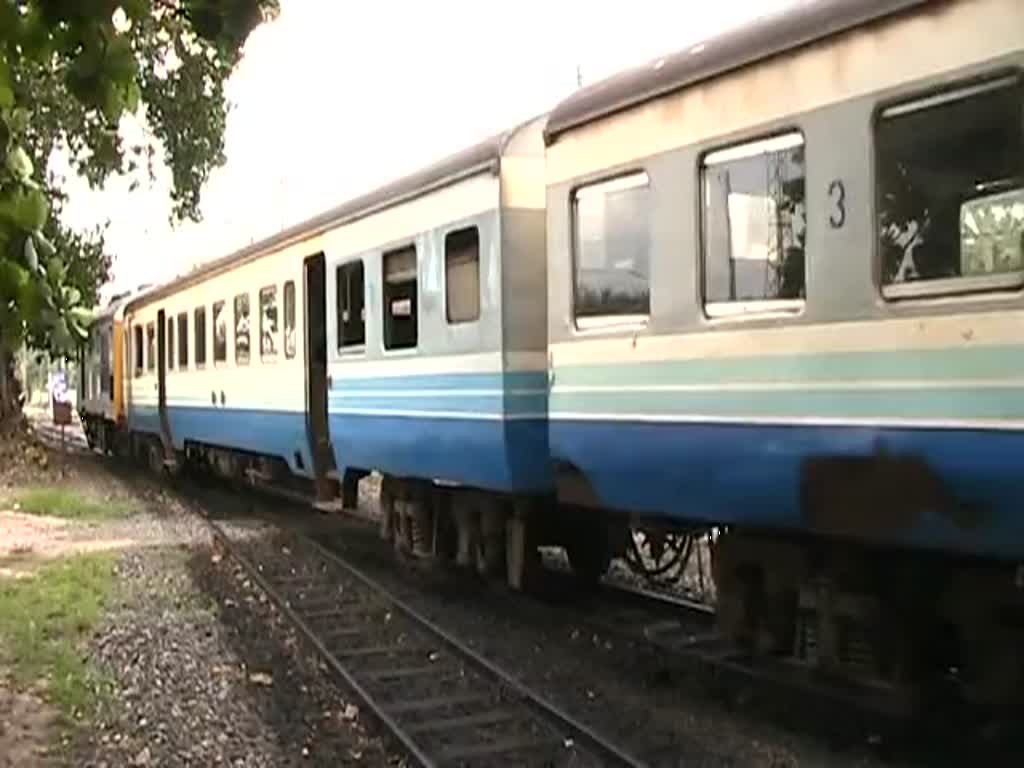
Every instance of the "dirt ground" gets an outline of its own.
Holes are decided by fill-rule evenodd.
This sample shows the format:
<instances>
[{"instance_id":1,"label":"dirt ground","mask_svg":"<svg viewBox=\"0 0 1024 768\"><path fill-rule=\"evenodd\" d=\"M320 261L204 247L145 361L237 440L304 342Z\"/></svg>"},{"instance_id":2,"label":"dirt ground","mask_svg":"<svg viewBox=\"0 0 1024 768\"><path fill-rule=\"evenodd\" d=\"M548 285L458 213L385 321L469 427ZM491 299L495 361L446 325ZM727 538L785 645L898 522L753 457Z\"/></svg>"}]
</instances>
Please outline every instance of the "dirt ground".
<instances>
[{"instance_id":1,"label":"dirt ground","mask_svg":"<svg viewBox=\"0 0 1024 768\"><path fill-rule=\"evenodd\" d=\"M72 487L103 503L138 498L138 491L104 469L87 453L80 427L67 428L63 450L60 445L60 436L42 413L32 413L31 431L24 425L0 435L0 588L6 579L31 579L34 570L43 562L70 555L105 550L122 550L181 542L182 535L149 519L161 500L158 491L139 501L140 519L68 520L21 512L15 499L24 488ZM19 690L6 668L0 664L0 768L49 765L62 734L60 712L45 701L42 685ZM5 654L0 646L0 659Z\"/></svg>"},{"instance_id":2,"label":"dirt ground","mask_svg":"<svg viewBox=\"0 0 1024 768\"><path fill-rule=\"evenodd\" d=\"M102 551L112 556L113 568L100 619L71 647L97 688L84 716L55 700L53 667L34 682L0 634L0 768L230 765L258 768L354 765L400 765L361 724L358 709L340 698L335 683L326 680L317 658L308 655L278 615L249 615L248 607L269 608L255 586L232 571L224 573L204 525L144 471L136 472L88 453L79 429L66 432L63 449L46 413L35 412L32 427L0 435L0 589L41 585L45 569L70 561L69 556ZM39 503L26 503L28 492L51 498L55 491L64 498L89 497L91 514L76 516L74 508L60 519L39 513Z\"/></svg>"},{"instance_id":3,"label":"dirt ground","mask_svg":"<svg viewBox=\"0 0 1024 768\"><path fill-rule=\"evenodd\" d=\"M40 560L80 553L114 549L122 549L141 544L138 540L122 534L125 527L114 522L99 526L73 521L68 521L25 514L9 510L0 510L0 577L24 578L31 576L31 570Z\"/></svg>"},{"instance_id":4,"label":"dirt ground","mask_svg":"<svg viewBox=\"0 0 1024 768\"><path fill-rule=\"evenodd\" d=\"M38 765L44 761L56 738L58 715L55 709L46 704L40 696L33 692L21 692L13 689L6 674L0 669L0 768L19 768Z\"/></svg>"}]
</instances>

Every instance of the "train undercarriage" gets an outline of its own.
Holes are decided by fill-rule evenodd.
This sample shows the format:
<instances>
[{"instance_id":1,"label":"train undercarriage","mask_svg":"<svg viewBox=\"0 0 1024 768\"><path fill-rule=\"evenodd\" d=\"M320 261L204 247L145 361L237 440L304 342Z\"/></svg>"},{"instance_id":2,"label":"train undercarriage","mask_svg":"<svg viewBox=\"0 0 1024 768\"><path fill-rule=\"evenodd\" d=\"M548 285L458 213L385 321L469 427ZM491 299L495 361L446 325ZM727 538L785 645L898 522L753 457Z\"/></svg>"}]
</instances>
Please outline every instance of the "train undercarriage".
<instances>
[{"instance_id":1,"label":"train undercarriage","mask_svg":"<svg viewBox=\"0 0 1024 768\"><path fill-rule=\"evenodd\" d=\"M559 505L549 498L505 496L467 488L383 475L379 482L379 532L400 554L417 559L446 562L529 592L542 569L541 547L562 547L573 571L585 584L599 580L614 561L654 588L689 579L689 596L712 603L718 631L744 658L788 664L829 681L891 695L914 707L935 705L938 696L958 697L979 712L1002 712L1020 707L1024 678L1024 569L1014 564L879 547L857 541L733 527L675 527L662 521L603 513L581 506ZM283 461L210 446L189 445L180 460L186 468L238 483L289 490L291 474ZM136 436L132 442L136 459L154 469L167 469L158 437ZM356 484L366 474L355 473L334 484L347 509L356 506Z\"/></svg>"},{"instance_id":2,"label":"train undercarriage","mask_svg":"<svg viewBox=\"0 0 1024 768\"><path fill-rule=\"evenodd\" d=\"M504 499L489 493L384 477L381 487L381 535L403 553L422 558L440 558L521 589L529 589L532 571L539 566L538 546L562 546L574 571L586 582L600 578L614 559L655 587L696 574L703 584L690 584L689 594L712 601L718 629L744 657L789 663L835 683L865 688L900 701L902 707L929 706L940 696L960 697L976 711L1002 711L1019 705L1024 682L1024 570L1012 564L877 547L859 542L740 528L672 528L659 521L596 514L593 510L555 505L549 500Z\"/></svg>"}]
</instances>

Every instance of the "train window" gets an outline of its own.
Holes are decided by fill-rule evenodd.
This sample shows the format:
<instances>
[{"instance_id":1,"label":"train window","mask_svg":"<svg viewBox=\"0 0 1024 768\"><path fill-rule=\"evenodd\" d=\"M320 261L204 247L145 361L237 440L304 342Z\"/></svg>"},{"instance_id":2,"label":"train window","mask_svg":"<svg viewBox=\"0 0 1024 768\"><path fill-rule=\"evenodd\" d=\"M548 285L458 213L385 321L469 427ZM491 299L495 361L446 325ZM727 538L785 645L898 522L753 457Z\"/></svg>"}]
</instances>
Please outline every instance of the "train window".
<instances>
[{"instance_id":1,"label":"train window","mask_svg":"<svg viewBox=\"0 0 1024 768\"><path fill-rule=\"evenodd\" d=\"M1024 83L1019 77L1005 77L957 88L883 109L875 126L878 216L878 242L883 296L895 299L926 295L1024 286L1024 132L1021 117Z\"/></svg>"},{"instance_id":2,"label":"train window","mask_svg":"<svg viewBox=\"0 0 1024 768\"><path fill-rule=\"evenodd\" d=\"M277 295L277 285L271 285L261 289L259 294L260 306L260 350L261 358L274 358L277 354L278 320Z\"/></svg>"},{"instance_id":3,"label":"train window","mask_svg":"<svg viewBox=\"0 0 1024 768\"><path fill-rule=\"evenodd\" d=\"M194 310L193 316L194 348L194 361L197 368L205 366L206 358L206 307L199 307Z\"/></svg>"},{"instance_id":4,"label":"train window","mask_svg":"<svg viewBox=\"0 0 1024 768\"><path fill-rule=\"evenodd\" d=\"M293 281L287 281L284 285L283 301L284 305L284 349L286 358L290 358L294 357L296 350L295 327L296 329L296 306L295 285Z\"/></svg>"},{"instance_id":5,"label":"train window","mask_svg":"<svg viewBox=\"0 0 1024 768\"><path fill-rule=\"evenodd\" d=\"M650 312L650 247L649 224L650 216L649 179L647 173L639 172L586 186L575 191L572 198L574 278L574 308L577 326L585 327L597 320L612 318L619 322L645 321Z\"/></svg>"},{"instance_id":6,"label":"train window","mask_svg":"<svg viewBox=\"0 0 1024 768\"><path fill-rule=\"evenodd\" d=\"M196 368L203 368L206 364L206 306L198 306L193 312L193 334L195 337L196 350L195 354L196 362Z\"/></svg>"},{"instance_id":7,"label":"train window","mask_svg":"<svg viewBox=\"0 0 1024 768\"><path fill-rule=\"evenodd\" d=\"M146 327L146 355L147 371L152 371L155 369L156 357L156 336L154 322L149 322Z\"/></svg>"},{"instance_id":8,"label":"train window","mask_svg":"<svg viewBox=\"0 0 1024 768\"><path fill-rule=\"evenodd\" d=\"M179 369L183 370L187 368L188 364L188 317L187 313L183 312L177 315L178 358Z\"/></svg>"},{"instance_id":9,"label":"train window","mask_svg":"<svg viewBox=\"0 0 1024 768\"><path fill-rule=\"evenodd\" d=\"M100 369L100 392L108 397L112 396L112 378L111 331L105 328L101 333L99 339Z\"/></svg>"},{"instance_id":10,"label":"train window","mask_svg":"<svg viewBox=\"0 0 1024 768\"><path fill-rule=\"evenodd\" d=\"M383 282L384 330L384 345L386 349L416 348L418 335L417 322L417 253L414 244L383 254L382 260Z\"/></svg>"},{"instance_id":11,"label":"train window","mask_svg":"<svg viewBox=\"0 0 1024 768\"><path fill-rule=\"evenodd\" d=\"M250 356L250 302L248 293L243 293L235 296L234 301L234 331L235 363L241 365L248 364Z\"/></svg>"},{"instance_id":12,"label":"train window","mask_svg":"<svg viewBox=\"0 0 1024 768\"><path fill-rule=\"evenodd\" d=\"M701 172L703 272L705 312L711 317L769 311L800 311L805 297L805 148L802 134L794 132L711 152L703 160Z\"/></svg>"},{"instance_id":13,"label":"train window","mask_svg":"<svg viewBox=\"0 0 1024 768\"><path fill-rule=\"evenodd\" d=\"M338 266L336 270L336 289L337 295L336 304L338 337L337 341L338 349L365 345L365 305L364 282L364 265L362 259Z\"/></svg>"},{"instance_id":14,"label":"train window","mask_svg":"<svg viewBox=\"0 0 1024 768\"><path fill-rule=\"evenodd\" d=\"M136 377L142 376L144 368L144 357L143 330L141 326L137 325L133 327L133 341L134 365L134 372Z\"/></svg>"},{"instance_id":15,"label":"train window","mask_svg":"<svg viewBox=\"0 0 1024 768\"><path fill-rule=\"evenodd\" d=\"M227 319L224 301L217 301L212 306L212 316L214 339L213 337L214 345L214 363L222 362L226 362L227 358Z\"/></svg>"},{"instance_id":16,"label":"train window","mask_svg":"<svg viewBox=\"0 0 1024 768\"><path fill-rule=\"evenodd\" d=\"M445 238L446 316L450 324L477 320L480 315L480 281L479 277L480 241L478 228L473 226L448 233Z\"/></svg>"},{"instance_id":17,"label":"train window","mask_svg":"<svg viewBox=\"0 0 1024 768\"><path fill-rule=\"evenodd\" d=\"M175 329L173 316L167 318L166 327L166 338L167 366L168 370L174 370L175 364L175 343L174 345L175 336L174 331Z\"/></svg>"}]
</instances>

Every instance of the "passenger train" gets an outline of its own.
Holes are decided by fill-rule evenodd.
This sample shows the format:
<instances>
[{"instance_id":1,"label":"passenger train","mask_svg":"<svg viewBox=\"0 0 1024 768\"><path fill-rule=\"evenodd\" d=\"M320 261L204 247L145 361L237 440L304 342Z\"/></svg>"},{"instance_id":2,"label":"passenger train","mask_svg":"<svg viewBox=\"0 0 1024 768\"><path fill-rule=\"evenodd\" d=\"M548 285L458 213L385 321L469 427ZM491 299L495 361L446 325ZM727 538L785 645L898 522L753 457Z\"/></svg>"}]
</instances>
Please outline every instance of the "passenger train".
<instances>
[{"instance_id":1,"label":"passenger train","mask_svg":"<svg viewBox=\"0 0 1024 768\"><path fill-rule=\"evenodd\" d=\"M168 282L123 298L100 313L84 353L82 419L94 446L172 469L204 469L286 488L310 487L324 511L354 506L358 480L373 471L382 475L382 535L420 557L442 557L523 586L542 544L565 546L574 571L594 579L641 534L651 543L712 530L718 622L748 652L785 658L871 685L905 686L954 671L972 700L994 704L1020 695L1024 652L1024 163L1024 5L1017 0L813 0L577 91L546 114L412 175Z\"/></svg>"}]
</instances>

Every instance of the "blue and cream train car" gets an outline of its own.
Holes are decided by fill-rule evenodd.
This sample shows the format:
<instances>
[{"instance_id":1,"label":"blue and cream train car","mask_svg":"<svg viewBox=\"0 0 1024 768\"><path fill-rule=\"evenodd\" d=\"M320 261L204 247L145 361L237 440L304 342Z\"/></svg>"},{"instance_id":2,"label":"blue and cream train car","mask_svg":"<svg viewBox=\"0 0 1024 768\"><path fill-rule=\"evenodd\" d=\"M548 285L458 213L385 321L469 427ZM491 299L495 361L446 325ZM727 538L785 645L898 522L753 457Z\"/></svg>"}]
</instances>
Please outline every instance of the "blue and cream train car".
<instances>
[{"instance_id":1,"label":"blue and cream train car","mask_svg":"<svg viewBox=\"0 0 1024 768\"><path fill-rule=\"evenodd\" d=\"M333 230L327 244L329 409L330 435L339 472L380 470L389 475L516 493L534 493L550 490L546 445L546 320L542 304L533 299L545 291L542 120L535 120L453 159L425 195L395 194L369 204L356 201L354 220Z\"/></svg>"},{"instance_id":2,"label":"blue and cream train car","mask_svg":"<svg viewBox=\"0 0 1024 768\"><path fill-rule=\"evenodd\" d=\"M306 432L305 349L298 341L304 325L296 304L303 278L302 247L316 247L315 243L294 244L284 241L272 249L251 249L148 291L129 303L126 313L126 332L128 336L127 415L137 448L158 463L176 464L190 452L202 449L205 457L237 469L228 451L239 451L254 457L278 459L297 474L308 474L312 463Z\"/></svg>"},{"instance_id":3,"label":"blue and cream train car","mask_svg":"<svg viewBox=\"0 0 1024 768\"><path fill-rule=\"evenodd\" d=\"M748 646L895 679L925 668L955 668L978 687L1020 684L1022 604L1018 563L1024 560L1024 346L1024 5L1017 0L938 2L820 0L766 19L578 92L553 110L546 127L549 347L550 357L549 440L563 502L672 526L726 526L714 550L719 622Z\"/></svg>"},{"instance_id":4,"label":"blue and cream train car","mask_svg":"<svg viewBox=\"0 0 1024 768\"><path fill-rule=\"evenodd\" d=\"M315 480L321 505L330 506L339 486L352 493L358 478L376 469L403 499L417 481L529 494L550 490L546 449L546 321L543 306L522 296L544 296L543 121L537 119L423 170L148 292L129 303L126 314L129 355L127 414L137 449L159 464L201 461L231 475L255 474L261 478L304 477Z\"/></svg>"},{"instance_id":5,"label":"blue and cream train car","mask_svg":"<svg viewBox=\"0 0 1024 768\"><path fill-rule=\"evenodd\" d=\"M90 324L88 342L80 351L79 415L89 446L105 452L114 452L126 435L125 393L123 372L125 351L123 321L127 295L113 296L106 307L95 314Z\"/></svg>"},{"instance_id":6,"label":"blue and cream train car","mask_svg":"<svg viewBox=\"0 0 1024 768\"><path fill-rule=\"evenodd\" d=\"M159 464L203 465L272 483L313 482L322 508L352 505L357 480L372 470L382 474L383 534L421 555L445 555L521 584L540 542L565 545L574 569L595 577L632 542L645 540L652 558L667 539L712 531L717 617L724 632L746 648L888 685L958 675L968 691L989 702L1020 693L1024 663L1024 477L1017 467L1024 441L1024 6L1020 0L814 0L576 92L547 115L135 298L124 307L126 419L136 450Z\"/></svg>"}]
</instances>

